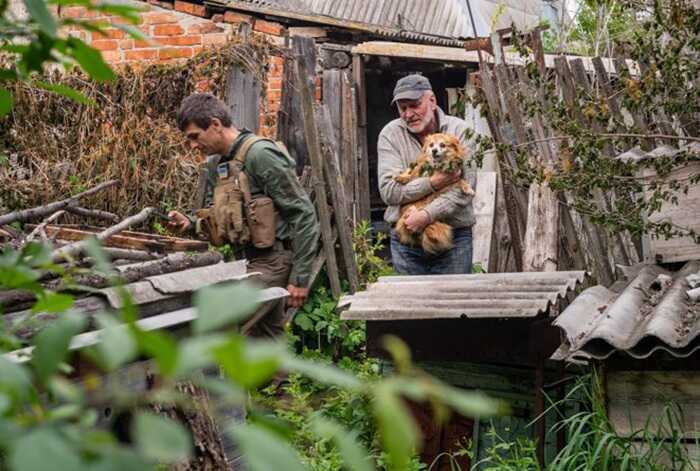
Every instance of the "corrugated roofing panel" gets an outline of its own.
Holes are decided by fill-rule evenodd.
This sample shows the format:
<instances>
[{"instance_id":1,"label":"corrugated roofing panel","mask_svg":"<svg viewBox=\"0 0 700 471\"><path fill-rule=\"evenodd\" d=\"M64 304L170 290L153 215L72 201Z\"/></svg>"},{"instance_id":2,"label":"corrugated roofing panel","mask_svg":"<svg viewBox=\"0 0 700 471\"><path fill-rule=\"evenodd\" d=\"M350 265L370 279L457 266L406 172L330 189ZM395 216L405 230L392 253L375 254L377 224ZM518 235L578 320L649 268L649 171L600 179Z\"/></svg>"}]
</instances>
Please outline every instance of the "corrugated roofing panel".
<instances>
[{"instance_id":1,"label":"corrugated roofing panel","mask_svg":"<svg viewBox=\"0 0 700 471\"><path fill-rule=\"evenodd\" d=\"M585 272L505 273L457 275L405 276L382 277L365 291L341 298L339 308L350 307L347 311L342 313L341 318L348 320L399 320L422 319L479 318L534 317L547 311L549 307L585 280Z\"/></svg>"},{"instance_id":2,"label":"corrugated roofing panel","mask_svg":"<svg viewBox=\"0 0 700 471\"><path fill-rule=\"evenodd\" d=\"M691 287L687 277L700 272L700 261L694 261L686 264L682 270L672 272L655 265L641 265L629 269L629 282L621 292L614 292L602 286L597 286L587 289L572 302L554 322L565 332L569 358L589 357L604 359L617 350L623 351L636 358L645 358L660 350L666 351L677 357L687 357L700 347L700 321L700 303L691 301L686 293Z\"/></svg>"}]
</instances>

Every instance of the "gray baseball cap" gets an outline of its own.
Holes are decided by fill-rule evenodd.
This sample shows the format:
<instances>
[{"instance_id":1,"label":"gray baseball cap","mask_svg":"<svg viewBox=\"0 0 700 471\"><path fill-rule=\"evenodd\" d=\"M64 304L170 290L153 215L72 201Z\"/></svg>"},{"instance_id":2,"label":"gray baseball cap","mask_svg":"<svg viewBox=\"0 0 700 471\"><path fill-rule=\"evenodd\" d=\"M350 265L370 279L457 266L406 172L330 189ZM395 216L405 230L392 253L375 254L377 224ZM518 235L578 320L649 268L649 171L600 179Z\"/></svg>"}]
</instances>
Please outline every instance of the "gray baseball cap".
<instances>
[{"instance_id":1,"label":"gray baseball cap","mask_svg":"<svg viewBox=\"0 0 700 471\"><path fill-rule=\"evenodd\" d=\"M432 91L431 85L428 79L421 75L413 74L404 77L397 81L393 93L393 99L391 103L393 105L398 100L406 99L407 100L417 100L422 96L425 91Z\"/></svg>"}]
</instances>

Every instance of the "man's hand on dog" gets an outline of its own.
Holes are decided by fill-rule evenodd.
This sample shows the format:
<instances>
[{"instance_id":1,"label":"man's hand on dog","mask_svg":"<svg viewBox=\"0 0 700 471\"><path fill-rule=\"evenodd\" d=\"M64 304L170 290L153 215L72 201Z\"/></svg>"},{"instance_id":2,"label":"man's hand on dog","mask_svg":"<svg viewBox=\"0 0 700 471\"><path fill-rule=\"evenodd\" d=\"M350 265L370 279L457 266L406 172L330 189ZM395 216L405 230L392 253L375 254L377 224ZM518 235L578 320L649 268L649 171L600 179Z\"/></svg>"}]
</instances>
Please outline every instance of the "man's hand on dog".
<instances>
[{"instance_id":1,"label":"man's hand on dog","mask_svg":"<svg viewBox=\"0 0 700 471\"><path fill-rule=\"evenodd\" d=\"M410 207L407 211L407 216L405 222L406 227L409 231L414 233L422 231L430 222L430 216L426 210L422 209L419 210L414 207Z\"/></svg>"},{"instance_id":2,"label":"man's hand on dog","mask_svg":"<svg viewBox=\"0 0 700 471\"><path fill-rule=\"evenodd\" d=\"M430 178L430 183L433 189L436 191L440 190L454 183L458 182L461 178L461 170L452 173L438 172L434 173Z\"/></svg>"},{"instance_id":3,"label":"man's hand on dog","mask_svg":"<svg viewBox=\"0 0 700 471\"><path fill-rule=\"evenodd\" d=\"M183 214L178 211L170 211L168 214L169 220L167 224L170 229L178 233L181 233L187 230L191 224L190 220Z\"/></svg>"}]
</instances>

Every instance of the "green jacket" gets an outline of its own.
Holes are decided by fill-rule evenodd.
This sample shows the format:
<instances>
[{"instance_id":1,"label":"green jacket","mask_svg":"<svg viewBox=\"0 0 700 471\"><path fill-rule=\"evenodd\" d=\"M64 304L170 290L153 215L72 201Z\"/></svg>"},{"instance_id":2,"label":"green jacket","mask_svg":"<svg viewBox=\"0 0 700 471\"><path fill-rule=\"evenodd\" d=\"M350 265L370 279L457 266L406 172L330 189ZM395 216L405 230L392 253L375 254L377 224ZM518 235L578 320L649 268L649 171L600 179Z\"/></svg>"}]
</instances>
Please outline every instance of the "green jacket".
<instances>
[{"instance_id":1,"label":"green jacket","mask_svg":"<svg viewBox=\"0 0 700 471\"><path fill-rule=\"evenodd\" d=\"M291 242L292 258L292 267L288 283L304 288L309 284L312 262L317 252L320 228L313 204L296 177L294 161L269 140L262 140L252 145L248 151L245 162L244 170L248 177L252 196L263 194L271 198L280 216L276 230L276 239ZM234 142L228 155L208 164L208 177L204 207L212 206L213 202L213 191L218 179L216 165L232 159L239 147L245 139L254 134L244 129Z\"/></svg>"}]
</instances>

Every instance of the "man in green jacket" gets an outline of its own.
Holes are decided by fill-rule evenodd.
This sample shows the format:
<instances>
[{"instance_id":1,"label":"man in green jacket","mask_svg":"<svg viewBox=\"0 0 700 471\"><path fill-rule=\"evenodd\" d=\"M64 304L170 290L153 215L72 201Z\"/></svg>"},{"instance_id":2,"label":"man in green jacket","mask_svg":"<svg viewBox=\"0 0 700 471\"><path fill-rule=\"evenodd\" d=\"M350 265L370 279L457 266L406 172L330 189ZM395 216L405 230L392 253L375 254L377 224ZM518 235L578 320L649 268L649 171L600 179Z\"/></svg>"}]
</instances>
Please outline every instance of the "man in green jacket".
<instances>
[{"instance_id":1,"label":"man in green jacket","mask_svg":"<svg viewBox=\"0 0 700 471\"><path fill-rule=\"evenodd\" d=\"M268 249L259 249L250 245L242 248L248 263L248 271L262 273L261 282L268 287L276 286L286 288L290 294L286 304L291 307L301 307L308 296L312 262L317 252L320 229L313 204L297 179L294 161L272 141L265 139L253 143L245 153L243 171L248 178L250 192L253 196L262 195L270 197L279 216L276 227L274 245ZM240 130L233 126L228 107L213 95L199 92L183 100L177 115L178 125L193 149L197 149L207 156L216 155L219 165L233 159L246 140L255 138L254 134L246 130ZM284 302L270 302L260 308L268 311L256 325L253 335L279 335L284 329ZM180 232L191 230L196 221L177 211L172 211L168 214L170 227ZM218 176L215 165L210 167L207 185L205 207L211 205Z\"/></svg>"}]
</instances>

